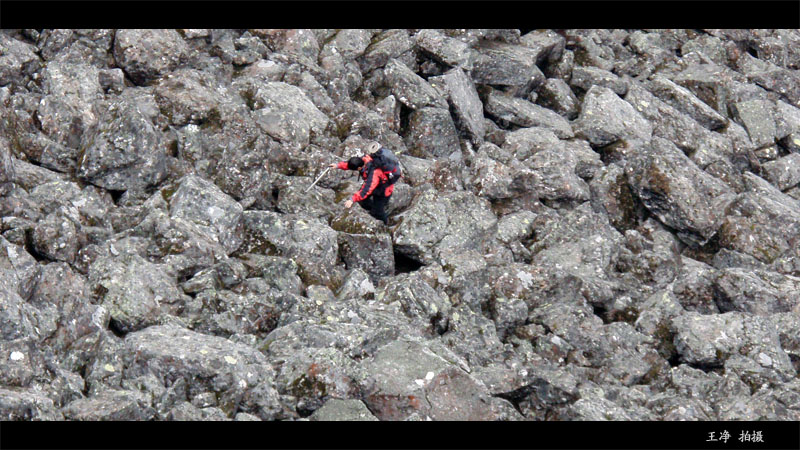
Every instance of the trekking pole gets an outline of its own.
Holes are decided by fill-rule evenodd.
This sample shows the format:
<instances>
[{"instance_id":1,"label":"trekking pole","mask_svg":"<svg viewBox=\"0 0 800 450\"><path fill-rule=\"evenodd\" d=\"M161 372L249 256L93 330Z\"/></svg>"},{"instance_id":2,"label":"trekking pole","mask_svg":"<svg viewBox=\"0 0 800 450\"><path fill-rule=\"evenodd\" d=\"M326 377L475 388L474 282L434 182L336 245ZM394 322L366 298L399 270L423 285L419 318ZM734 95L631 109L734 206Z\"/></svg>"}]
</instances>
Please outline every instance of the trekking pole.
<instances>
[{"instance_id":1,"label":"trekking pole","mask_svg":"<svg viewBox=\"0 0 800 450\"><path fill-rule=\"evenodd\" d=\"M317 182L321 180L326 173L331 169L331 167L327 167L317 179L307 188L305 192L307 192L313 187L317 184Z\"/></svg>"}]
</instances>

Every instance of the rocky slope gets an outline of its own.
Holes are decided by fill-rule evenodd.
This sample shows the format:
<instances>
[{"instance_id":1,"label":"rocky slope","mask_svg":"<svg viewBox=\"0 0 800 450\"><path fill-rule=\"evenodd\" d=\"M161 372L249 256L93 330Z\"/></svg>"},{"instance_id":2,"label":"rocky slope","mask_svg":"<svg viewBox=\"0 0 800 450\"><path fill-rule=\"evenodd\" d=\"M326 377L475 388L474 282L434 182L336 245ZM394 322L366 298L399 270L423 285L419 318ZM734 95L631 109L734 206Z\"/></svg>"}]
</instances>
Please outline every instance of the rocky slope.
<instances>
[{"instance_id":1,"label":"rocky slope","mask_svg":"<svg viewBox=\"0 0 800 450\"><path fill-rule=\"evenodd\" d=\"M800 420L800 32L793 30L338 30L185 30L5 30L0 33L0 214L0 419L17 420ZM391 201L389 227L342 203L360 184L352 175L336 170L307 193L306 188L327 164L351 157L375 139L399 154L405 173Z\"/></svg>"}]
</instances>

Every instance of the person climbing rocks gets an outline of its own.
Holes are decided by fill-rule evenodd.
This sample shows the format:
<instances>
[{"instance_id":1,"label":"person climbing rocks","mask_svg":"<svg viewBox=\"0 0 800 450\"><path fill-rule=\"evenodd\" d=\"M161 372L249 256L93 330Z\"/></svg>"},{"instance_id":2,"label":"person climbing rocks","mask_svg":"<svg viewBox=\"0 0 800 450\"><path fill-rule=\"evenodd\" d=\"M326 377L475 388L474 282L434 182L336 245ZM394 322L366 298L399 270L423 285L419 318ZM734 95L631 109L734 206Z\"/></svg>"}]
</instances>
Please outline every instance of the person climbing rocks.
<instances>
[{"instance_id":1,"label":"person climbing rocks","mask_svg":"<svg viewBox=\"0 0 800 450\"><path fill-rule=\"evenodd\" d=\"M351 158L347 161L331 164L330 168L337 168L343 170L358 170L361 177L364 181L363 185L350 199L345 202L345 208L351 208L353 203L357 203L373 217L380 220L388 225L388 218L385 209L393 192L395 182L402 176L399 162L393 153L376 142L367 145L368 154L362 157L356 156Z\"/></svg>"}]
</instances>

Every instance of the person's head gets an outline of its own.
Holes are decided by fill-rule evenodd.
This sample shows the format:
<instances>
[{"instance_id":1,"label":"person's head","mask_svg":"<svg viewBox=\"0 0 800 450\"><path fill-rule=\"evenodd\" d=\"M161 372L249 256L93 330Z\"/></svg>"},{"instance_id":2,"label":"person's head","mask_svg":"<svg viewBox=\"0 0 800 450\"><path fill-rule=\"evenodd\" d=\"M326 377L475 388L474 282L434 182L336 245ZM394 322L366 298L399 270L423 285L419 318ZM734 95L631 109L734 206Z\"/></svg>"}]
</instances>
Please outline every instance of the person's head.
<instances>
[{"instance_id":1,"label":"person's head","mask_svg":"<svg viewBox=\"0 0 800 450\"><path fill-rule=\"evenodd\" d=\"M348 160L348 169L351 170L357 170L361 168L364 164L364 162L362 158L357 156L354 156Z\"/></svg>"}]
</instances>

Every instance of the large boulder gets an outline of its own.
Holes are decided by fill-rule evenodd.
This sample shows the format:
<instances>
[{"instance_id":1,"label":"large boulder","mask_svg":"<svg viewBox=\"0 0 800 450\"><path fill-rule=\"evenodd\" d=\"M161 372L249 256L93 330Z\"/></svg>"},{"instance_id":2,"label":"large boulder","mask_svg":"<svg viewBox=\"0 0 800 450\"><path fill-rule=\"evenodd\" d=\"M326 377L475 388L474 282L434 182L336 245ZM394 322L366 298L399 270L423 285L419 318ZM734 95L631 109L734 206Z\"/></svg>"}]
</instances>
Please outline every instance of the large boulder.
<instances>
[{"instance_id":1,"label":"large boulder","mask_svg":"<svg viewBox=\"0 0 800 450\"><path fill-rule=\"evenodd\" d=\"M295 149L302 149L317 138L323 136L330 122L327 116L321 112L300 88L281 82L268 82L258 85L257 90L252 94L253 108L253 117L264 132L281 142L286 144Z\"/></svg>"},{"instance_id":2,"label":"large boulder","mask_svg":"<svg viewBox=\"0 0 800 450\"><path fill-rule=\"evenodd\" d=\"M396 59L392 59L386 65L384 70L387 84L391 87L392 93L401 103L414 110L429 106L437 108L447 108L447 103L445 99L422 78L416 74L404 64Z\"/></svg>"},{"instance_id":3,"label":"large boulder","mask_svg":"<svg viewBox=\"0 0 800 450\"><path fill-rule=\"evenodd\" d=\"M577 134L597 146L605 146L620 140L635 140L648 141L653 131L652 125L628 103L623 100L611 90L602 86L594 85L587 91L580 113L575 123Z\"/></svg>"},{"instance_id":4,"label":"large boulder","mask_svg":"<svg viewBox=\"0 0 800 450\"><path fill-rule=\"evenodd\" d=\"M735 196L733 192L728 186L700 169L671 143L654 137L649 149L636 157L626 169L630 185L645 207L664 224L676 229L679 238L690 245L702 245L714 235L722 224L726 207L734 200Z\"/></svg>"},{"instance_id":5,"label":"large boulder","mask_svg":"<svg viewBox=\"0 0 800 450\"><path fill-rule=\"evenodd\" d=\"M483 112L483 106L473 83L462 69L457 68L447 72L441 76L441 80L444 90L447 94L449 103L452 105L456 120L459 127L468 133L473 143L479 143L483 141L485 130L485 126Z\"/></svg>"},{"instance_id":6,"label":"large boulder","mask_svg":"<svg viewBox=\"0 0 800 450\"><path fill-rule=\"evenodd\" d=\"M481 41L476 47L473 66L471 73L473 79L476 83L494 85L516 86L533 88L543 83L545 78L541 71L535 63L541 53L533 48L494 41Z\"/></svg>"},{"instance_id":7,"label":"large boulder","mask_svg":"<svg viewBox=\"0 0 800 450\"><path fill-rule=\"evenodd\" d=\"M126 73L131 80L138 85L144 85L175 69L187 57L189 49L185 41L176 30L134 29L124 29L118 31L115 36L113 52L116 62Z\"/></svg>"},{"instance_id":8,"label":"large boulder","mask_svg":"<svg viewBox=\"0 0 800 450\"><path fill-rule=\"evenodd\" d=\"M167 75L158 85L155 90L155 97L161 111L170 121L171 125L182 126L190 123L197 124L202 124L218 118L220 114L217 105L224 100L216 89L211 78L196 70L181 70Z\"/></svg>"},{"instance_id":9,"label":"large boulder","mask_svg":"<svg viewBox=\"0 0 800 450\"><path fill-rule=\"evenodd\" d=\"M134 188L142 188L158 184L167 176L167 145L161 132L157 128L143 109L132 100L124 100L113 104L98 118L98 123L93 130L84 133L81 141L77 175L81 178L105 189L122 191Z\"/></svg>"},{"instance_id":10,"label":"large boulder","mask_svg":"<svg viewBox=\"0 0 800 450\"><path fill-rule=\"evenodd\" d=\"M109 312L119 331L125 333L141 329L160 322L172 311L177 311L184 299L184 295L177 287L174 279L163 272L163 268L151 263L135 254L124 254L114 258L101 257L89 267L89 279L90 289L101 303Z\"/></svg>"},{"instance_id":11,"label":"large boulder","mask_svg":"<svg viewBox=\"0 0 800 450\"><path fill-rule=\"evenodd\" d=\"M209 336L187 330L174 325L152 326L126 336L121 356L125 366L126 378L132 378L152 374L161 385L168 387L180 382L184 385L183 394L187 400L206 392L213 393L219 406L228 417L232 417L239 411L256 415L265 420L272 420L282 414L274 384L274 371L263 355L251 347L214 336Z\"/></svg>"},{"instance_id":12,"label":"large boulder","mask_svg":"<svg viewBox=\"0 0 800 450\"><path fill-rule=\"evenodd\" d=\"M416 44L423 51L431 55L437 60L448 65L468 70L472 67L473 52L467 43L445 35L436 30L430 29L423 29L418 32L415 38Z\"/></svg>"},{"instance_id":13,"label":"large boulder","mask_svg":"<svg viewBox=\"0 0 800 450\"><path fill-rule=\"evenodd\" d=\"M241 223L243 207L223 192L214 184L195 175L187 175L180 183L178 188L169 200L170 217L189 221L206 231L207 235L220 244L229 254L236 250L241 245L243 228Z\"/></svg>"},{"instance_id":14,"label":"large boulder","mask_svg":"<svg viewBox=\"0 0 800 450\"><path fill-rule=\"evenodd\" d=\"M394 242L395 252L405 255L424 264L447 258L461 251L472 249L481 249L496 225L497 219L491 210L487 201L467 192L462 191L440 196L433 190L429 190L416 197L410 208L401 214L402 221L394 233ZM442 214L444 210L458 213Z\"/></svg>"},{"instance_id":15,"label":"large boulder","mask_svg":"<svg viewBox=\"0 0 800 450\"><path fill-rule=\"evenodd\" d=\"M408 129L406 137L406 144L411 155L424 158L447 158L460 149L458 134L448 109L426 107L413 112L410 116Z\"/></svg>"},{"instance_id":16,"label":"large boulder","mask_svg":"<svg viewBox=\"0 0 800 450\"><path fill-rule=\"evenodd\" d=\"M24 86L33 74L41 68L42 64L40 57L37 55L35 46L17 39L12 38L4 33L0 33L0 48L4 49L0 57L0 86L5 86L12 83L18 86Z\"/></svg>"},{"instance_id":17,"label":"large boulder","mask_svg":"<svg viewBox=\"0 0 800 450\"><path fill-rule=\"evenodd\" d=\"M568 139L575 136L569 122L557 113L545 108L522 99L516 98L498 92L492 91L484 103L485 111L490 115L521 127L541 127L551 129L560 139Z\"/></svg>"},{"instance_id":18,"label":"large boulder","mask_svg":"<svg viewBox=\"0 0 800 450\"><path fill-rule=\"evenodd\" d=\"M305 220L297 216L280 214L266 211L244 211L243 218L245 240L241 248L246 252L289 257L295 261L300 268L300 274L305 282L332 285L340 276L334 268L338 257L337 232L325 224L314 220Z\"/></svg>"}]
</instances>

